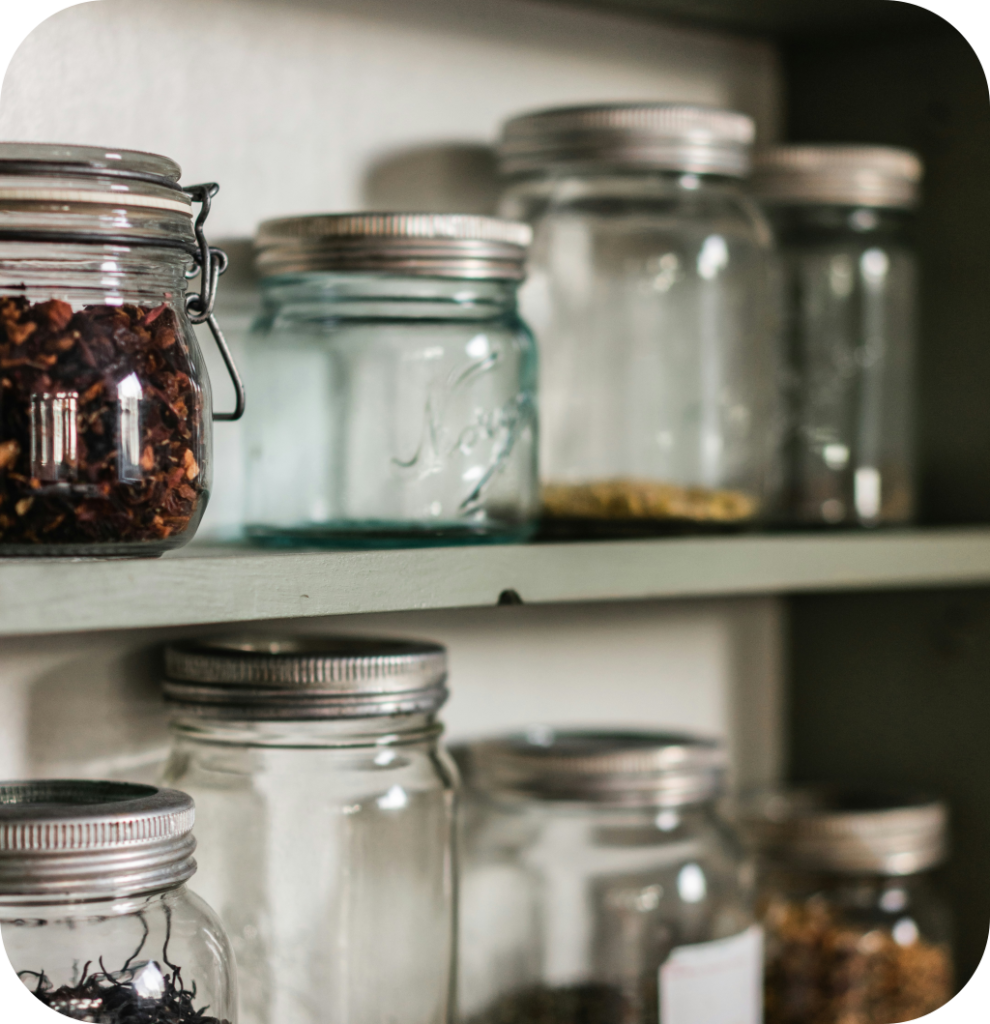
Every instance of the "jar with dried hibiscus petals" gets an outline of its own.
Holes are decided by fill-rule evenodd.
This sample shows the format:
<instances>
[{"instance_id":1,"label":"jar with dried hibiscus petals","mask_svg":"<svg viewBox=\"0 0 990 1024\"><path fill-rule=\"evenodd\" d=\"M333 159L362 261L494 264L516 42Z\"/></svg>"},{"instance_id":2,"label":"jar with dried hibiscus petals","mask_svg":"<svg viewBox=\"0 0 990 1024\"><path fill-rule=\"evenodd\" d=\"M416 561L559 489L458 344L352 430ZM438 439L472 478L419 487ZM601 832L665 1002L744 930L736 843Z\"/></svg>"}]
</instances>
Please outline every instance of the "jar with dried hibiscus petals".
<instances>
[{"instance_id":1,"label":"jar with dried hibiscus petals","mask_svg":"<svg viewBox=\"0 0 990 1024\"><path fill-rule=\"evenodd\" d=\"M209 322L237 386L237 410L211 419L239 417L244 395L211 312L217 279L227 263L223 253L207 245L202 228L216 185L180 187L178 164L158 155L105 148L7 143L0 146L0 555L158 555L191 539L202 516L210 487L211 402L209 381L192 325ZM199 293L187 294L187 279L200 273Z\"/></svg>"}]
</instances>

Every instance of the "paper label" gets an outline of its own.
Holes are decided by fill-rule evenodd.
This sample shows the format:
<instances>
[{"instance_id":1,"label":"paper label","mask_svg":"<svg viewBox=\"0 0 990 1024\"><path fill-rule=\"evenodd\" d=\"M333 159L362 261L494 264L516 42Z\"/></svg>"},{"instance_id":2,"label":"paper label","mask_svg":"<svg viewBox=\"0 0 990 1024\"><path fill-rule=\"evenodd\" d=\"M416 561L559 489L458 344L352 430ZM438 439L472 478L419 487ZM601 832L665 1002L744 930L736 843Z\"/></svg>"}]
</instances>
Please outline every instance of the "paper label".
<instances>
[{"instance_id":1,"label":"paper label","mask_svg":"<svg viewBox=\"0 0 990 1024\"><path fill-rule=\"evenodd\" d=\"M738 935L725 939L675 948L659 970L660 1024L761 1024L763 1013L763 933L760 926L755 925Z\"/></svg>"}]
</instances>

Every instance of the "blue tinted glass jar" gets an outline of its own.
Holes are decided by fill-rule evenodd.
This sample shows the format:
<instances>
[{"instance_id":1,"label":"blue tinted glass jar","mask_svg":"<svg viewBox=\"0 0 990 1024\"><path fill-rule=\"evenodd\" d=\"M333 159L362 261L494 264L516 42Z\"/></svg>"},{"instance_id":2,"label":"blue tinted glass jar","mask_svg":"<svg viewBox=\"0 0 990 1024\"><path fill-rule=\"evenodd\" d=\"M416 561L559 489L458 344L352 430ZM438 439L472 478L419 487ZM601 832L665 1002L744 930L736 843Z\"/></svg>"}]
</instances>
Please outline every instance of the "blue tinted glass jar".
<instances>
[{"instance_id":1,"label":"blue tinted glass jar","mask_svg":"<svg viewBox=\"0 0 990 1024\"><path fill-rule=\"evenodd\" d=\"M262 224L257 242L265 306L247 349L247 377L258 399L247 427L247 534L257 541L280 544L302 543L360 547L516 541L529 535L537 509L536 422L536 358L533 338L517 314L516 297L530 232L524 225L474 216L369 214L295 218Z\"/></svg>"},{"instance_id":2,"label":"blue tinted glass jar","mask_svg":"<svg viewBox=\"0 0 990 1024\"><path fill-rule=\"evenodd\" d=\"M872 526L910 522L915 513L914 382L917 271L912 239L913 208L917 205L922 165L912 152L884 147L795 145L774 148L757 157L753 189L767 208L781 251L783 317L790 382L786 514L792 522L821 526Z\"/></svg>"}]
</instances>

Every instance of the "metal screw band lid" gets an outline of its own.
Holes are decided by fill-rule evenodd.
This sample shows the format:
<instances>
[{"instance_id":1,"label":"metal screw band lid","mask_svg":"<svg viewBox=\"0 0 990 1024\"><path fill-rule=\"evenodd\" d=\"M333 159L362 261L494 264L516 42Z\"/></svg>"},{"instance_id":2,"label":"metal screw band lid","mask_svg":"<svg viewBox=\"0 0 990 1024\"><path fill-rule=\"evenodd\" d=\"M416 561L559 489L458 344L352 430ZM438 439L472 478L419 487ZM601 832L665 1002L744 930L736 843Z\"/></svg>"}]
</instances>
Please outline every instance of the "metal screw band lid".
<instances>
[{"instance_id":1,"label":"metal screw band lid","mask_svg":"<svg viewBox=\"0 0 990 1024\"><path fill-rule=\"evenodd\" d=\"M534 112L511 119L504 126L498 150L501 170L507 176L544 171L559 167L591 169L620 168L648 168L700 174L716 174L742 178L748 173L751 147L755 137L755 125L751 117L732 111L686 104L634 103L560 108Z\"/></svg>"},{"instance_id":2,"label":"metal screw band lid","mask_svg":"<svg viewBox=\"0 0 990 1024\"><path fill-rule=\"evenodd\" d=\"M415 640L306 636L277 638L251 636L223 638L173 645L166 649L165 698L185 713L201 717L265 721L370 717L435 711L446 701L446 650L440 645Z\"/></svg>"},{"instance_id":3,"label":"metal screw band lid","mask_svg":"<svg viewBox=\"0 0 990 1024\"><path fill-rule=\"evenodd\" d=\"M178 791L128 783L46 780L21 782L0 782L0 897L31 895L113 897L166 890L184 882L195 873L193 826L195 805L188 795Z\"/></svg>"},{"instance_id":4,"label":"metal screw band lid","mask_svg":"<svg viewBox=\"0 0 990 1024\"><path fill-rule=\"evenodd\" d=\"M921 796L860 793L810 788L758 794L745 802L740 809L740 823L754 845L766 859L785 866L839 873L868 873L896 876L915 874L940 864L947 855L947 809L943 803Z\"/></svg>"},{"instance_id":5,"label":"metal screw band lid","mask_svg":"<svg viewBox=\"0 0 990 1024\"><path fill-rule=\"evenodd\" d=\"M461 279L490 279L521 280L524 276L524 263L532 232L526 224L475 215L412 213L362 213L297 217L266 221L259 227L256 240L258 270L263 277L317 271L363 272Z\"/></svg>"},{"instance_id":6,"label":"metal screw band lid","mask_svg":"<svg viewBox=\"0 0 990 1024\"><path fill-rule=\"evenodd\" d=\"M823 204L910 209L918 203L923 170L921 159L909 150L890 147L855 145L790 145L771 148L755 154L752 187L755 195L764 202L775 204Z\"/></svg>"},{"instance_id":7,"label":"metal screw band lid","mask_svg":"<svg viewBox=\"0 0 990 1024\"><path fill-rule=\"evenodd\" d=\"M479 791L549 800L594 802L618 806L678 807L707 801L719 795L726 766L725 750L719 742L682 734L532 729L528 732L465 745L460 754L467 785Z\"/></svg>"}]
</instances>

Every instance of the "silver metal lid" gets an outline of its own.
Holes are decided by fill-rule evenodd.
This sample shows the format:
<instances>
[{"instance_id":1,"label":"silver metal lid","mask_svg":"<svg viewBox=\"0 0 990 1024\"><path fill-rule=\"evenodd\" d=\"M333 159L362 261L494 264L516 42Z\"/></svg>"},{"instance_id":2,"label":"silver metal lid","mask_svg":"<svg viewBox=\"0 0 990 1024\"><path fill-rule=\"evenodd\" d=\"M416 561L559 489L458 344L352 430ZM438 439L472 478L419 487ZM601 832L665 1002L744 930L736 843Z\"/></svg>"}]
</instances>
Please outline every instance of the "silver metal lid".
<instances>
[{"instance_id":1,"label":"silver metal lid","mask_svg":"<svg viewBox=\"0 0 990 1024\"><path fill-rule=\"evenodd\" d=\"M822 204L911 209L919 200L923 168L920 158L909 150L890 147L859 145L787 145L768 149L755 154L752 188L755 195L764 202L775 204Z\"/></svg>"},{"instance_id":2,"label":"silver metal lid","mask_svg":"<svg viewBox=\"0 0 990 1024\"><path fill-rule=\"evenodd\" d=\"M200 717L267 721L372 717L436 711L446 700L446 651L442 646L423 641L334 636L263 637L249 636L223 638L172 645L166 649L165 697L184 713Z\"/></svg>"},{"instance_id":3,"label":"silver metal lid","mask_svg":"<svg viewBox=\"0 0 990 1024\"><path fill-rule=\"evenodd\" d=\"M180 213L192 218L192 198L177 184L182 171L178 164L166 157L150 153L101 147L28 143L0 143L0 211L8 203L81 204L120 207L134 207Z\"/></svg>"},{"instance_id":4,"label":"silver metal lid","mask_svg":"<svg viewBox=\"0 0 990 1024\"><path fill-rule=\"evenodd\" d=\"M187 880L195 871L193 827L194 803L186 793L143 785L109 782L47 780L22 782L0 782L0 901L5 896L123 896L169 889Z\"/></svg>"},{"instance_id":5,"label":"silver metal lid","mask_svg":"<svg viewBox=\"0 0 990 1024\"><path fill-rule=\"evenodd\" d=\"M510 176L561 167L589 169L610 168L648 168L690 173L745 177L749 170L750 150L755 137L755 124L750 117L736 112L695 105L663 103L628 103L551 109L524 114L506 122L498 149L502 173Z\"/></svg>"},{"instance_id":6,"label":"silver metal lid","mask_svg":"<svg viewBox=\"0 0 990 1024\"><path fill-rule=\"evenodd\" d=\"M475 215L412 213L360 213L293 217L261 223L256 238L257 264L262 277L317 271L369 272L460 279L521 280L524 276L524 260L533 233L526 224Z\"/></svg>"},{"instance_id":7,"label":"silver metal lid","mask_svg":"<svg viewBox=\"0 0 990 1024\"><path fill-rule=\"evenodd\" d=\"M745 801L740 808L739 822L758 851L770 861L799 868L842 873L869 873L893 876L911 875L938 865L947 857L947 809L943 803L921 796L845 792L821 788L808 788L758 794Z\"/></svg>"},{"instance_id":8,"label":"silver metal lid","mask_svg":"<svg viewBox=\"0 0 990 1024\"><path fill-rule=\"evenodd\" d=\"M645 806L676 807L705 802L719 795L726 766L725 750L720 742L682 734L536 729L527 732L465 745L461 755L467 784L473 789L504 795L531 797L554 801L583 801L627 807Z\"/></svg>"}]
</instances>

